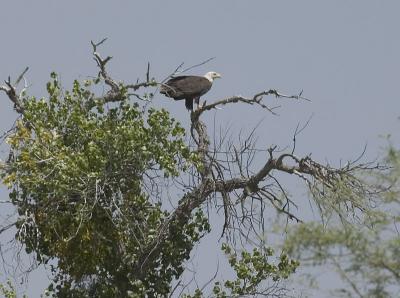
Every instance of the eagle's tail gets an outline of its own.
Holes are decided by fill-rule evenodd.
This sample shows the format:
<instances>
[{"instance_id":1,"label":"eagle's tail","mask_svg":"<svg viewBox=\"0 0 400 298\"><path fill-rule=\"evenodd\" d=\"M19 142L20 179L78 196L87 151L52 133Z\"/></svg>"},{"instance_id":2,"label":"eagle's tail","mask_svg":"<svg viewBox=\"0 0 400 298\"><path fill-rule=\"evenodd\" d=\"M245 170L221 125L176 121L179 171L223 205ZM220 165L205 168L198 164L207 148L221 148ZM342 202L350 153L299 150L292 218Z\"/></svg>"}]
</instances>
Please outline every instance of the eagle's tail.
<instances>
[{"instance_id":1,"label":"eagle's tail","mask_svg":"<svg viewBox=\"0 0 400 298\"><path fill-rule=\"evenodd\" d=\"M188 110L193 111L193 99L185 99L185 105Z\"/></svg>"}]
</instances>

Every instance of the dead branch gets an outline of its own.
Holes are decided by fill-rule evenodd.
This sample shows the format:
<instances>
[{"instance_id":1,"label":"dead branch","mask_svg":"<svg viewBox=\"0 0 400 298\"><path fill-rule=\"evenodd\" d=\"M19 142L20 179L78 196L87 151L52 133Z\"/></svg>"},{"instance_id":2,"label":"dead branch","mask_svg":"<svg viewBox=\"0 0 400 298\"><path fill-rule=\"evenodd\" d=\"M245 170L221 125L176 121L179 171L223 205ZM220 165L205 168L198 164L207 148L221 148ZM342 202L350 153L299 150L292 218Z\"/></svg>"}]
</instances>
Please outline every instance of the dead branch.
<instances>
[{"instance_id":1,"label":"dead branch","mask_svg":"<svg viewBox=\"0 0 400 298\"><path fill-rule=\"evenodd\" d=\"M5 85L1 86L0 85L0 90L4 91L12 102L13 102L15 111L20 114L23 114L24 110L21 100L22 92L18 95L16 89L19 83L24 77L24 76L29 69L27 66L24 71L20 74L14 84L11 83L11 79L10 75L6 81L5 80ZM26 90L24 88L22 91Z\"/></svg>"},{"instance_id":2,"label":"dead branch","mask_svg":"<svg viewBox=\"0 0 400 298\"><path fill-rule=\"evenodd\" d=\"M296 147L296 139L299 134L307 127L308 127L309 124L314 115L315 114L311 114L311 115L301 128L300 127L300 123L297 124L292 140L293 144L291 153L294 154Z\"/></svg>"},{"instance_id":3,"label":"dead branch","mask_svg":"<svg viewBox=\"0 0 400 298\"><path fill-rule=\"evenodd\" d=\"M97 51L97 47L103 44L107 39L108 38L104 38L104 39L97 43L94 43L92 40L91 43L93 50L93 58L96 62L97 65L100 69L98 76L103 78L106 84L110 86L112 91L116 93L118 93L120 88L119 87L117 83L109 76L106 70L106 65L112 58L112 56L108 56L104 59L102 59L100 55Z\"/></svg>"},{"instance_id":4,"label":"dead branch","mask_svg":"<svg viewBox=\"0 0 400 298\"><path fill-rule=\"evenodd\" d=\"M112 56L108 56L103 59L97 50L98 46L102 45L108 38L104 38L104 39L97 43L91 42L93 50L93 58L99 68L98 78L104 79L105 84L109 86L110 90L103 96L92 99L88 104L87 107L89 109L93 108L96 104L105 105L103 104L114 102L118 102L123 100L130 96L134 96L141 100L145 100L139 95L135 93L128 93L127 91L130 89L136 91L141 88L154 87L160 85L154 78L150 79L150 63L147 64L146 81L134 84L129 84L125 85L117 83L108 73L106 69L106 65L112 58Z\"/></svg>"},{"instance_id":5,"label":"dead branch","mask_svg":"<svg viewBox=\"0 0 400 298\"><path fill-rule=\"evenodd\" d=\"M298 99L305 99L301 94L293 96L284 95L274 90L270 90L256 94L253 98L234 97L201 107L200 109L191 113L191 133L202 162L202 166L197 169L201 177L200 182L182 197L178 206L160 228L157 239L145 247L137 265L138 272L145 272L148 264L158 255L163 243L170 238L176 225L181 226L187 224L191 217L191 213L217 194L221 196L225 219L222 235L227 230L232 228L233 222L230 217L236 220L239 227L243 225L245 220L250 224L249 228L244 236L246 241L250 241L248 234L254 227L255 215L251 209L247 210L243 203L249 199L252 206L254 199L262 203L266 201L271 203L272 207L292 220L302 222L300 218L290 211L290 206L295 205L289 198L279 181L274 177L271 184L263 185L271 177L273 172L279 172L297 176L304 180L311 191L323 192L325 188L334 191L337 184L344 183L350 184L354 187L362 188L361 184L357 185L357 180L350 174L357 169L364 169L369 165L354 165L336 169L327 165L323 165L313 160L308 156L300 158L293 154L293 150L289 153L278 153L275 145L268 149L268 157L265 162L256 172L252 173L248 170L250 166L248 159L246 165L244 155L252 151L248 158L252 159L254 155L251 144L251 140L247 139L239 150L232 146L229 151L232 155L232 159L227 159L224 167L224 161L219 160L215 151L210 149L210 144L206 125L200 119L202 112L212 109L219 105L241 101L250 104L257 104L264 108L271 109L262 104L261 100L264 95L274 95L280 97ZM280 199L273 191L275 186L286 199L286 203L282 204ZM234 175L230 167L238 162L239 176ZM362 206L350 201L351 208L358 208L362 211ZM223 178L225 169L229 169L230 179ZM241 218L234 209L238 204L241 208ZM234 201L230 199L231 194L237 196L238 200ZM259 220L262 221L262 213ZM242 233L240 227L238 233Z\"/></svg>"},{"instance_id":6,"label":"dead branch","mask_svg":"<svg viewBox=\"0 0 400 298\"><path fill-rule=\"evenodd\" d=\"M140 83L134 84L129 84L124 87L128 89L133 89L135 91L141 88L154 87L160 85L160 83L157 83L153 78L152 80Z\"/></svg>"},{"instance_id":7,"label":"dead branch","mask_svg":"<svg viewBox=\"0 0 400 298\"><path fill-rule=\"evenodd\" d=\"M203 65L209 62L214 59L216 58L214 57L213 57L206 59L206 60L195 65L193 65L181 71L179 70L183 67L184 63L185 62L183 62L177 66L175 70L162 80L161 83L162 84L170 78L175 76L175 75L184 73L190 70Z\"/></svg>"},{"instance_id":8,"label":"dead branch","mask_svg":"<svg viewBox=\"0 0 400 298\"><path fill-rule=\"evenodd\" d=\"M248 98L241 96L235 96L220 100L211 104L207 105L205 104L192 113L200 114L199 115L206 111L217 108L219 106L228 104L232 103L236 103L240 102L252 105L257 105L264 109L265 109L275 115L277 114L273 111L281 106L270 107L264 104L262 100L264 96L273 95L277 98L284 98L310 101L310 100L302 96L303 91L296 95L287 95L279 93L276 89L271 89L255 94L252 98Z\"/></svg>"},{"instance_id":9,"label":"dead branch","mask_svg":"<svg viewBox=\"0 0 400 298\"><path fill-rule=\"evenodd\" d=\"M10 223L5 226L1 227L0 230L0 234L1 234L5 231L15 226L16 224L16 222L12 222L14 223Z\"/></svg>"},{"instance_id":10,"label":"dead branch","mask_svg":"<svg viewBox=\"0 0 400 298\"><path fill-rule=\"evenodd\" d=\"M181 71L180 73L184 73L190 70L203 65L215 59L217 57L213 57L206 59L206 60L195 65L189 67ZM183 64L182 65L183 67Z\"/></svg>"}]
</instances>

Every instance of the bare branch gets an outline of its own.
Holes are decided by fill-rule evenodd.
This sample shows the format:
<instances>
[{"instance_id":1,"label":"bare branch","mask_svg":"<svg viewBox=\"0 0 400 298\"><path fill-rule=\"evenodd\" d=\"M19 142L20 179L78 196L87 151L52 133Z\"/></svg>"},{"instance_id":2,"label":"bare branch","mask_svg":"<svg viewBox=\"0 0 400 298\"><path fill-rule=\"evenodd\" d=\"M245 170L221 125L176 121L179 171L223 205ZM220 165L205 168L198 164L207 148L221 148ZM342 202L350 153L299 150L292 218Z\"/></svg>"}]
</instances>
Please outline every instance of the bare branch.
<instances>
[{"instance_id":1,"label":"bare branch","mask_svg":"<svg viewBox=\"0 0 400 298\"><path fill-rule=\"evenodd\" d=\"M311 114L311 115L303 126L300 129L300 123L296 126L295 133L294 131L292 142L293 140L293 145L291 153L294 154L296 147L296 139L297 137L309 124L314 115L315 114Z\"/></svg>"},{"instance_id":2,"label":"bare branch","mask_svg":"<svg viewBox=\"0 0 400 298\"><path fill-rule=\"evenodd\" d=\"M150 64L148 61L147 67L146 78L146 82L149 82L150 80Z\"/></svg>"},{"instance_id":3,"label":"bare branch","mask_svg":"<svg viewBox=\"0 0 400 298\"><path fill-rule=\"evenodd\" d=\"M91 43L94 49L95 52L97 48L97 47L103 44L108 38L103 38L101 41L95 44L92 40Z\"/></svg>"},{"instance_id":4,"label":"bare branch","mask_svg":"<svg viewBox=\"0 0 400 298\"><path fill-rule=\"evenodd\" d=\"M198 119L199 113L192 113L192 133L198 147L198 151L201 157L204 162L203 166L199 171L202 178L200 184L185 194L181 200L179 205L167 220L163 224L156 241L152 243L145 249L139 265L141 270L146 270L146 265L157 253L160 248L162 243L170 237L170 233L173 233L173 227L178 223L182 225L186 224L191 217L191 213L198 208L212 196L218 193L222 195L224 207L225 216L227 216L227 210L232 208L228 195L233 192L240 190L242 191L241 198L235 204L241 204L243 216L242 222L246 217L249 220L251 227L254 216L252 212L246 215L243 207L243 203L246 198L256 198L261 201L265 199L269 200L274 208L280 212L287 215L289 219L293 219L298 222L302 221L296 215L289 211L289 207L292 203L286 196L287 200L286 205L276 204L279 200L267 187L261 187L260 184L268 178L273 171L283 172L298 176L305 180L310 188L316 187L318 183L327 188L333 189L335 185L343 181L345 182L354 178L348 174L349 168L335 169L325 166L314 161L308 156L303 158L299 158L290 153L284 153L274 158L275 146L268 149L269 157L263 166L255 173L247 177L234 177L230 179L224 179L223 176L212 174L212 165L219 162L214 158L210 159L208 152L208 147L209 143L205 125ZM229 228L229 219L225 218L223 233ZM287 165L284 161L288 158L292 160L291 165ZM353 205L358 208L362 208L361 206ZM246 241L249 241L248 236L246 236ZM356 167L362 167L361 164Z\"/></svg>"},{"instance_id":5,"label":"bare branch","mask_svg":"<svg viewBox=\"0 0 400 298\"><path fill-rule=\"evenodd\" d=\"M287 95L279 93L276 89L271 89L255 94L252 98L248 98L241 96L234 96L229 98L223 99L208 105L204 105L192 113L200 114L206 111L217 108L219 106L228 104L241 102L252 105L257 105L264 109L268 110L270 112L275 115L277 115L274 110L281 106L270 107L266 105L262 102L263 96L273 95L277 98L283 98L294 99L301 100L299 99L310 101L310 100L302 96L303 91L296 95Z\"/></svg>"},{"instance_id":6,"label":"bare branch","mask_svg":"<svg viewBox=\"0 0 400 298\"><path fill-rule=\"evenodd\" d=\"M93 50L93 58L100 70L98 76L98 77L103 79L104 81L111 89L103 96L95 98L88 103L87 108L89 109L93 108L97 104L101 104L101 105L112 102L118 102L123 100L130 96L134 96L141 100L146 100L141 96L134 93L127 93L126 91L130 89L134 91L138 90L140 88L154 87L160 84L153 79L150 79L150 63L147 64L146 81L141 83L122 85L117 83L108 73L106 69L106 65L112 58L110 55L103 59L97 51L97 47L103 44L108 38L104 38L104 39L97 43L91 42Z\"/></svg>"},{"instance_id":7,"label":"bare branch","mask_svg":"<svg viewBox=\"0 0 400 298\"><path fill-rule=\"evenodd\" d=\"M146 87L144 88L150 87L154 87L160 85L160 83L158 83L154 80L144 82L135 84L129 84L124 87L128 89L133 89L135 91L139 89L139 88Z\"/></svg>"},{"instance_id":8,"label":"bare branch","mask_svg":"<svg viewBox=\"0 0 400 298\"><path fill-rule=\"evenodd\" d=\"M17 86L19 83L23 78L26 73L29 69L29 67L26 67L25 69L20 75L17 79L14 84L14 86Z\"/></svg>"},{"instance_id":9,"label":"bare branch","mask_svg":"<svg viewBox=\"0 0 400 298\"><path fill-rule=\"evenodd\" d=\"M100 55L97 51L97 47L104 43L107 39L108 38L104 38L104 39L97 43L94 43L92 40L91 42L93 49L93 54L94 58L92 58L96 61L97 65L100 69L99 76L101 76L104 80L106 84L110 86L112 91L116 93L118 93L120 88L119 87L117 83L109 76L106 70L106 64L113 58L110 56L108 56L104 59L102 59Z\"/></svg>"},{"instance_id":10,"label":"bare branch","mask_svg":"<svg viewBox=\"0 0 400 298\"><path fill-rule=\"evenodd\" d=\"M11 83L11 79L10 75L6 81L5 80L5 85L1 86L0 85L0 90L5 92L14 105L14 109L17 113L22 114L23 114L24 110L21 101L21 97L17 93L16 88L18 84L23 78L26 73L29 69L30 68L26 67L23 72L19 75L14 85Z\"/></svg>"},{"instance_id":11,"label":"bare branch","mask_svg":"<svg viewBox=\"0 0 400 298\"><path fill-rule=\"evenodd\" d=\"M163 83L169 79L169 78L174 76L184 64L184 62L182 62L174 71L161 81L161 83Z\"/></svg>"},{"instance_id":12,"label":"bare branch","mask_svg":"<svg viewBox=\"0 0 400 298\"><path fill-rule=\"evenodd\" d=\"M12 222L14 223L11 223L1 228L0 229L0 234L1 234L5 231L11 228L16 225L16 222Z\"/></svg>"},{"instance_id":13,"label":"bare branch","mask_svg":"<svg viewBox=\"0 0 400 298\"><path fill-rule=\"evenodd\" d=\"M181 71L179 71L182 67L184 64L184 62L183 62L180 64L178 66L175 70L164 79L161 81L161 85L162 84L170 78L175 76L175 75L184 73L190 70L203 65L215 59L215 57L211 57L202 62L195 65L189 67Z\"/></svg>"},{"instance_id":14,"label":"bare branch","mask_svg":"<svg viewBox=\"0 0 400 298\"><path fill-rule=\"evenodd\" d=\"M213 57L209 58L202 62L195 65L189 67L181 71L181 73L184 73L190 70L203 65L215 59L217 57Z\"/></svg>"}]
</instances>

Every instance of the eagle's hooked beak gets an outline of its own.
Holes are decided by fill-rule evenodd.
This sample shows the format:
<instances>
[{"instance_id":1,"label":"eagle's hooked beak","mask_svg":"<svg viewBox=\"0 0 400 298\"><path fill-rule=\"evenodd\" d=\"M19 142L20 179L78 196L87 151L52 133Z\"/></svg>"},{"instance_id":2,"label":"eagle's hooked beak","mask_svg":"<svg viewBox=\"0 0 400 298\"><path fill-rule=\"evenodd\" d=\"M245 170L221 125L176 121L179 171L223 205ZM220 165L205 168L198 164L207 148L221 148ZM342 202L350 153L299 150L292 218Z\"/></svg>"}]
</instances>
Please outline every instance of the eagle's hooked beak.
<instances>
[{"instance_id":1,"label":"eagle's hooked beak","mask_svg":"<svg viewBox=\"0 0 400 298\"><path fill-rule=\"evenodd\" d=\"M221 78L222 77L221 74L217 73L216 73L214 77L215 78Z\"/></svg>"}]
</instances>

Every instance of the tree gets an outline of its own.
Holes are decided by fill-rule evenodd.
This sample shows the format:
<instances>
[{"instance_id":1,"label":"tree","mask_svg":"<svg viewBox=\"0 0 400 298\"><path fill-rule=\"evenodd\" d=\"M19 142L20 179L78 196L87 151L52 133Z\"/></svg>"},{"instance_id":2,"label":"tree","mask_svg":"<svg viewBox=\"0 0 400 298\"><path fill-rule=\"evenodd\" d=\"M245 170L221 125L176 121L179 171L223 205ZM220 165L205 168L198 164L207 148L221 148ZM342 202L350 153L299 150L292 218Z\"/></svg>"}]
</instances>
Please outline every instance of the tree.
<instances>
[{"instance_id":1,"label":"tree","mask_svg":"<svg viewBox=\"0 0 400 298\"><path fill-rule=\"evenodd\" d=\"M332 199L326 194L340 188L354 195L366 191L366 186L353 173L369 166L354 163L338 169L316 162L309 155L301 158L295 155L295 145L287 152L279 152L274 145L262 153L268 155L261 166L253 163L257 151L253 133L237 144L222 140L211 143L207 126L201 119L204 114L222 105L237 104L255 105L270 113L276 112L263 101L266 96L306 100L301 94L288 96L271 89L258 93L251 97L234 96L201 106L190 114L191 126L188 132L166 111L149 107L154 91L161 83L150 77L149 67L144 82L133 84L118 83L107 73L106 66L112 57L102 58L97 51L99 44L92 43L94 58L99 68L98 77L82 82L75 81L71 91L63 89L56 74L51 73L51 81L47 84L48 98L39 99L27 95L25 88L19 94L16 87L26 73L21 74L14 85L9 78L0 89L7 94L19 116L14 128L6 135L11 151L1 171L3 181L10 189L10 200L19 212L15 222L17 240L24 246L27 253L35 255L39 264L57 260L57 265L51 265L54 278L47 291L57 297L156 297L169 295L181 284L171 285L181 277L192 249L213 226L204 211L208 201L223 209L225 219L222 235L226 240L222 247L237 276L237 280L217 281L212 288L213 295L219 297L251 295L280 296L287 294L284 288L276 284L294 272L299 264L282 252L274 258L274 251L266 245L263 235L265 210L269 207L291 220L302 221L290 210L294 204L277 174L281 173L295 176L304 181L321 208L322 214L328 210L341 214L363 209L365 204L355 200L350 196ZM172 195L171 204L174 208L168 208L166 184L177 189ZM99 84L107 86L108 92L97 96L96 89ZM203 290L197 289L192 297L206 295ZM265 283L266 279L272 281L272 286ZM189 134L192 141L186 142Z\"/></svg>"},{"instance_id":2,"label":"tree","mask_svg":"<svg viewBox=\"0 0 400 298\"><path fill-rule=\"evenodd\" d=\"M400 238L398 228L400 217L399 202L400 152L390 146L385 163L390 167L382 173L358 174L364 179L375 185L381 192L375 193L372 199L369 193L361 193L358 200L368 200L373 199L374 208L366 209L363 213L355 214L352 222L343 223L336 217L331 218L322 224L313 222L301 225L291 230L285 244L286 251L292 256L302 260L302 264L311 266L330 265L338 274L344 283L343 287L336 288L332 294L337 296L354 297L395 297L400 291ZM329 200L334 200L334 194L330 194ZM338 193L343 196L347 193Z\"/></svg>"}]
</instances>

